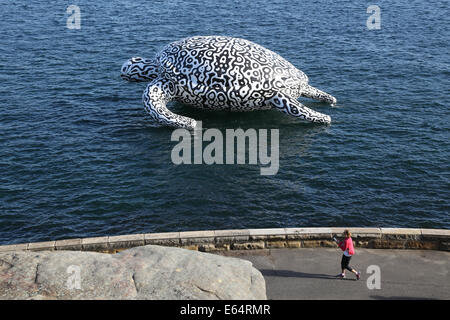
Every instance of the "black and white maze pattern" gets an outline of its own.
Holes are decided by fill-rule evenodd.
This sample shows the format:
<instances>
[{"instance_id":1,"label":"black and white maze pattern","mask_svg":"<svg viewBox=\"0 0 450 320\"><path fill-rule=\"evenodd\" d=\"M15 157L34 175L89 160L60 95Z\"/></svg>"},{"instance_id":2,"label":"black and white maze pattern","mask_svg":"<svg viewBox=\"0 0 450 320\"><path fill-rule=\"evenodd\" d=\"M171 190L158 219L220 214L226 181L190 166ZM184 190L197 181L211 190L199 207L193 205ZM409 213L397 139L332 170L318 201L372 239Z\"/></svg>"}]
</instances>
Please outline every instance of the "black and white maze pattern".
<instances>
[{"instance_id":1,"label":"black and white maze pattern","mask_svg":"<svg viewBox=\"0 0 450 320\"><path fill-rule=\"evenodd\" d=\"M297 100L300 96L321 100L333 105L337 102L334 97L320 90L308 85L308 77L294 66L279 55L259 45L243 39L220 36L199 36L184 39L169 44L160 51L154 59L135 57L124 63L121 75L124 80L140 82L150 82L143 94L143 101L145 109L154 120L162 124L176 127L193 129L197 122L193 119L175 114L166 107L166 103L173 100L198 107L215 110L246 111L270 109L274 108L292 116L308 121L322 123L330 123L331 119L328 115L322 114L306 107Z\"/></svg>"}]
</instances>

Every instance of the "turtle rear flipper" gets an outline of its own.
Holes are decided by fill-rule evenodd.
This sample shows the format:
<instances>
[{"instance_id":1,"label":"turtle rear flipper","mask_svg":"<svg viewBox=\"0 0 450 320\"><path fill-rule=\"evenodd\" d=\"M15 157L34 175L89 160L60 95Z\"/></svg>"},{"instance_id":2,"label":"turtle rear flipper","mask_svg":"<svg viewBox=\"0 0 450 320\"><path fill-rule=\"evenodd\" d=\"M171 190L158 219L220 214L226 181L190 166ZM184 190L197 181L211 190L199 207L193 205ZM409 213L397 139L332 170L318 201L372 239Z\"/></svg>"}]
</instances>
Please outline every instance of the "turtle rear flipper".
<instances>
[{"instance_id":1,"label":"turtle rear flipper","mask_svg":"<svg viewBox=\"0 0 450 320\"><path fill-rule=\"evenodd\" d=\"M333 107L337 102L336 98L329 94L307 84L305 86L301 88L301 95L302 97L306 97L318 100L330 103Z\"/></svg>"},{"instance_id":2,"label":"turtle rear flipper","mask_svg":"<svg viewBox=\"0 0 450 320\"><path fill-rule=\"evenodd\" d=\"M313 110L307 107L302 104L296 99L282 93L278 93L270 99L270 102L274 108L287 114L294 117L302 119L308 121L318 123L323 123L327 124L331 123L331 117Z\"/></svg>"}]
</instances>

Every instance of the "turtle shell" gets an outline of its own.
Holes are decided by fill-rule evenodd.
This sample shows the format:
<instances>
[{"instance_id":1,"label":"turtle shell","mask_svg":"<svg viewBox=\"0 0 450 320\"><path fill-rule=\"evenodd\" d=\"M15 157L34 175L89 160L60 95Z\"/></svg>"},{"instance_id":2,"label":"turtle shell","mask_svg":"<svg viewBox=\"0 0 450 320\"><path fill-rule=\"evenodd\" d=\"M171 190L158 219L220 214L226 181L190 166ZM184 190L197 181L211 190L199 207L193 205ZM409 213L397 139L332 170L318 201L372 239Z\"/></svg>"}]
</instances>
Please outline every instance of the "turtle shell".
<instances>
[{"instance_id":1,"label":"turtle shell","mask_svg":"<svg viewBox=\"0 0 450 320\"><path fill-rule=\"evenodd\" d=\"M263 100L273 95L274 92L297 86L301 83L307 83L308 79L306 75L278 54L255 43L244 39L221 36L197 36L183 39L169 44L162 49L156 56L159 66L160 77L172 80L187 91L195 95L207 94L212 91L217 96L223 95L225 100L235 100L241 104L246 101L257 99Z\"/></svg>"}]
</instances>

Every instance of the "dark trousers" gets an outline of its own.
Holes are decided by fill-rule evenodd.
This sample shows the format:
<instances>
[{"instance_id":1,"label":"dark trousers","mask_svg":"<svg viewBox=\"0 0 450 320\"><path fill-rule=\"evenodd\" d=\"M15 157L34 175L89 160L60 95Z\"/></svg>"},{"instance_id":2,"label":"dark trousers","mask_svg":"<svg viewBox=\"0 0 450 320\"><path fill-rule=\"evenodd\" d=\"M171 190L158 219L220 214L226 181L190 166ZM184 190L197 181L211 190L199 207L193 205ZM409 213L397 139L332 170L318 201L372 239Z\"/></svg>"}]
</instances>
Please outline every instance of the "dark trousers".
<instances>
[{"instance_id":1,"label":"dark trousers","mask_svg":"<svg viewBox=\"0 0 450 320\"><path fill-rule=\"evenodd\" d=\"M346 269L350 271L352 271L353 268L350 265L349 267L349 263L351 259L352 258L344 255L342 257L341 263L341 267L342 269Z\"/></svg>"}]
</instances>

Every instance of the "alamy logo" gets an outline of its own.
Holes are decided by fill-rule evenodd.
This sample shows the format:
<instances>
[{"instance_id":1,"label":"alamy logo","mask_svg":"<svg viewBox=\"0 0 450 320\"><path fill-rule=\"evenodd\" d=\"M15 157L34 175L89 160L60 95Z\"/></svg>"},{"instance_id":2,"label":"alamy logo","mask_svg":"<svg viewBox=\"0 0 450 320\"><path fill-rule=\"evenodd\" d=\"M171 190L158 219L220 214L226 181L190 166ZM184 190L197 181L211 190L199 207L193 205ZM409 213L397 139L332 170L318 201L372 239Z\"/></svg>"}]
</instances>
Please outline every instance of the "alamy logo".
<instances>
[{"instance_id":1,"label":"alamy logo","mask_svg":"<svg viewBox=\"0 0 450 320\"><path fill-rule=\"evenodd\" d=\"M274 175L278 172L279 166L279 129L270 129L270 156L268 152L268 129L248 129L245 131L242 129L226 129L225 135L218 129L212 128L208 129L203 132L202 126L202 122L198 121L193 133L186 129L178 129L174 130L170 140L180 142L172 148L171 159L174 164L235 164L235 155L236 157L236 164L245 164L247 151L248 149L248 164L261 165L260 172L261 175ZM203 149L203 142L209 142ZM193 158L192 155L192 139L193 141Z\"/></svg>"},{"instance_id":2,"label":"alamy logo","mask_svg":"<svg viewBox=\"0 0 450 320\"><path fill-rule=\"evenodd\" d=\"M371 14L368 18L366 22L366 25L369 30L377 30L381 29L381 10L379 6L375 5L370 5L367 9L366 13Z\"/></svg>"},{"instance_id":3,"label":"alamy logo","mask_svg":"<svg viewBox=\"0 0 450 320\"><path fill-rule=\"evenodd\" d=\"M80 266L76 265L71 265L67 268L66 273L70 275L69 276L67 280L66 285L67 289L71 290L76 289L81 289L81 270Z\"/></svg>"},{"instance_id":4,"label":"alamy logo","mask_svg":"<svg viewBox=\"0 0 450 320\"><path fill-rule=\"evenodd\" d=\"M381 289L381 271L379 266L375 265L371 265L367 267L367 271L366 272L371 275L367 278L366 284L368 289L370 290L377 289Z\"/></svg>"},{"instance_id":5,"label":"alamy logo","mask_svg":"<svg viewBox=\"0 0 450 320\"><path fill-rule=\"evenodd\" d=\"M81 14L79 6L75 5L71 5L67 8L66 13L70 15L67 19L66 24L67 28L70 29L81 29Z\"/></svg>"}]
</instances>

